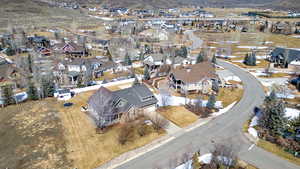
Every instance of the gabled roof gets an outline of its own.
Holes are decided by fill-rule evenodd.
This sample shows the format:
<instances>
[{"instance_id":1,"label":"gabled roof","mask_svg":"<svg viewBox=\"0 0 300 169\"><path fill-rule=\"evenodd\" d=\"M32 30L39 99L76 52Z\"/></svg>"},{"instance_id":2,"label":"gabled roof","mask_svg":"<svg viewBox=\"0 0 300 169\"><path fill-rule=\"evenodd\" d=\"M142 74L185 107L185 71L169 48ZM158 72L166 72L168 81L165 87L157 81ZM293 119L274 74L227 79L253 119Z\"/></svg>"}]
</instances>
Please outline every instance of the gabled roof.
<instances>
[{"instance_id":1,"label":"gabled roof","mask_svg":"<svg viewBox=\"0 0 300 169\"><path fill-rule=\"evenodd\" d=\"M176 80L180 80L186 83L196 83L206 78L211 79L218 78L212 63L208 61L207 61L196 64L184 66L176 67L176 68L171 70L171 74L173 75Z\"/></svg>"}]
</instances>

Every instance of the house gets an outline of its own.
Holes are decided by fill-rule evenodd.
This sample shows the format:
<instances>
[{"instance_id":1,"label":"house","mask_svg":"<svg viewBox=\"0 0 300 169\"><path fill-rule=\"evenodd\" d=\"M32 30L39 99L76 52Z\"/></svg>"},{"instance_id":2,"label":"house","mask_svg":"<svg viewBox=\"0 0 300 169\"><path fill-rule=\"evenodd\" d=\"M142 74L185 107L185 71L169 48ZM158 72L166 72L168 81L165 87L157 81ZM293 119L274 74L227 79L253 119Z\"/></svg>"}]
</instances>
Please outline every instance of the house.
<instances>
[{"instance_id":1,"label":"house","mask_svg":"<svg viewBox=\"0 0 300 169\"><path fill-rule=\"evenodd\" d=\"M211 92L212 90L212 81L220 81L217 79L219 79L216 73L212 63L208 61L204 62L192 65L180 66L173 69L171 71L169 75L169 82L171 87L172 87L181 93L192 92L200 92L206 94Z\"/></svg>"},{"instance_id":2,"label":"house","mask_svg":"<svg viewBox=\"0 0 300 169\"><path fill-rule=\"evenodd\" d=\"M269 60L274 63L275 63L275 66L279 66L287 68L291 62L296 60L300 60L300 51L299 49L285 48L278 47L274 49L270 54Z\"/></svg>"},{"instance_id":3,"label":"house","mask_svg":"<svg viewBox=\"0 0 300 169\"><path fill-rule=\"evenodd\" d=\"M96 40L92 40L91 45L93 49L99 51L103 52L107 52L108 48L109 40L104 40L94 39Z\"/></svg>"},{"instance_id":4,"label":"house","mask_svg":"<svg viewBox=\"0 0 300 169\"><path fill-rule=\"evenodd\" d=\"M66 42L68 43L63 43L57 44L54 46L54 50L60 52L58 53L63 53L67 55L78 57L84 56L88 56L88 52L85 47L77 44L73 42Z\"/></svg>"},{"instance_id":5,"label":"house","mask_svg":"<svg viewBox=\"0 0 300 169\"><path fill-rule=\"evenodd\" d=\"M33 37L28 37L28 39L29 43L30 43L35 46L40 47L44 47L46 48L50 46L50 42L46 37L42 36L35 36Z\"/></svg>"},{"instance_id":6,"label":"house","mask_svg":"<svg viewBox=\"0 0 300 169\"><path fill-rule=\"evenodd\" d=\"M129 119L133 119L139 115L139 113L145 113L155 111L157 100L152 92L143 84L136 84L132 86L132 87L116 91L111 91L104 87L102 87L88 99L88 108L89 116L96 122L97 126L105 127L121 121L125 121ZM134 111L137 109L142 110L138 112Z\"/></svg>"}]
</instances>

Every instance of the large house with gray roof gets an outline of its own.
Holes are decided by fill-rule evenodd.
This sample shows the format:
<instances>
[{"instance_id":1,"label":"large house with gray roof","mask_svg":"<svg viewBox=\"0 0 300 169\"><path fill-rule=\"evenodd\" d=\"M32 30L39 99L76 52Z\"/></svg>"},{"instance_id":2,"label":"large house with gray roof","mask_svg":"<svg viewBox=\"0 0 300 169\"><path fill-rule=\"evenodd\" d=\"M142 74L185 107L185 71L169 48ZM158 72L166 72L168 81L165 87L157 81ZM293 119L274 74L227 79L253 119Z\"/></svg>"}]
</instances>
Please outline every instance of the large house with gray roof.
<instances>
[{"instance_id":1,"label":"large house with gray roof","mask_svg":"<svg viewBox=\"0 0 300 169\"><path fill-rule=\"evenodd\" d=\"M98 127L105 127L124 120L128 119L132 119L136 117L141 113L145 113L155 111L156 105L158 101L152 92L143 84L138 83L128 88L115 91L111 91L105 87L101 87L98 91L91 96L88 101L88 111L90 116L95 122ZM135 110L141 110L138 112Z\"/></svg>"},{"instance_id":2,"label":"large house with gray roof","mask_svg":"<svg viewBox=\"0 0 300 169\"><path fill-rule=\"evenodd\" d=\"M278 66L279 66L287 68L288 66L291 62L296 60L300 60L300 51L299 49L287 48L283 48L277 47L271 52L269 60L274 63Z\"/></svg>"}]
</instances>

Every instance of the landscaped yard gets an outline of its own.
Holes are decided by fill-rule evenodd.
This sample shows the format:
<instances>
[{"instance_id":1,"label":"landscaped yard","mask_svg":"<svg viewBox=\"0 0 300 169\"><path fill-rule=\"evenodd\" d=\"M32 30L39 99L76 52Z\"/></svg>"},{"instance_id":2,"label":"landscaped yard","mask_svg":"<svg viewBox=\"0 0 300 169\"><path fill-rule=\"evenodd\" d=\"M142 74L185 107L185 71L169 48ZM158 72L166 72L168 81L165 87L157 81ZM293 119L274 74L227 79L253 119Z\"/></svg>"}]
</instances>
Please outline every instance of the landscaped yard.
<instances>
[{"instance_id":1,"label":"landscaped yard","mask_svg":"<svg viewBox=\"0 0 300 169\"><path fill-rule=\"evenodd\" d=\"M95 91L89 91L78 95L68 101L74 103L73 107L66 108L59 104L57 108L61 111L60 115L64 129L64 134L67 141L68 158L74 162L74 167L79 168L94 168L118 156L123 153L134 149L142 146L156 139L165 133L158 133L151 129L150 133L145 136L141 137L136 134L134 136L135 140L125 144L126 145L120 145L117 138L118 134L121 129L121 125L116 125L110 128L103 134L97 134L93 122L88 118L87 114L81 111L81 106L85 106L88 99Z\"/></svg>"},{"instance_id":2,"label":"landscaped yard","mask_svg":"<svg viewBox=\"0 0 300 169\"><path fill-rule=\"evenodd\" d=\"M163 116L174 123L175 124L181 127L185 127L197 121L198 117L193 113L188 110L182 106L169 106L161 108L160 108L156 111L158 112Z\"/></svg>"},{"instance_id":3,"label":"landscaped yard","mask_svg":"<svg viewBox=\"0 0 300 169\"><path fill-rule=\"evenodd\" d=\"M242 97L243 95L243 89L239 88L221 88L220 87L219 92L216 98L217 101L222 101L223 108L224 107L225 107L236 101L238 102ZM208 100L209 98L209 96L207 95L195 94L191 94L187 96L191 99L196 99L200 97L201 98L204 100ZM236 84L240 84L239 82L235 82ZM229 96L231 97L228 97Z\"/></svg>"}]
</instances>

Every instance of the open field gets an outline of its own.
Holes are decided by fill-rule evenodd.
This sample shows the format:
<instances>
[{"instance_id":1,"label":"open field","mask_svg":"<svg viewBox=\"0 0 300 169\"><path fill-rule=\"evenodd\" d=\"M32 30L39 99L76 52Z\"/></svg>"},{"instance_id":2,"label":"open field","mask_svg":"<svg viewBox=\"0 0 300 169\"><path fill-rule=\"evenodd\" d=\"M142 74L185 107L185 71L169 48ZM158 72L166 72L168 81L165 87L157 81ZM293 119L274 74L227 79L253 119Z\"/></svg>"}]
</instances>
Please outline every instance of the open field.
<instances>
[{"instance_id":1,"label":"open field","mask_svg":"<svg viewBox=\"0 0 300 169\"><path fill-rule=\"evenodd\" d=\"M5 108L0 108L0 137L1 135L0 144L0 168L11 168L34 169L49 168L61 169L72 168L72 161L67 159L66 139L63 134L64 129L61 123L59 111L55 108L56 102L54 99L50 98L45 100L32 102L30 101L16 105L12 105Z\"/></svg>"},{"instance_id":2,"label":"open field","mask_svg":"<svg viewBox=\"0 0 300 169\"><path fill-rule=\"evenodd\" d=\"M82 93L69 100L71 102L75 104L72 107L66 108L61 105L58 105L58 109L60 110L61 114L62 123L64 128L64 134L67 140L68 158L74 161L74 167L83 169L88 168L94 168L102 164L123 153L128 151L142 146L156 139L165 133L158 133L151 129L150 133L143 137L135 136L135 140L127 144L123 145L119 145L117 138L119 131L120 133L121 125L116 125L111 127L103 134L97 134L93 123L86 113L80 111L81 106L85 106L88 99L95 91L91 91L89 92Z\"/></svg>"},{"instance_id":3,"label":"open field","mask_svg":"<svg viewBox=\"0 0 300 169\"><path fill-rule=\"evenodd\" d=\"M163 107L157 110L157 112L158 112L163 116L174 123L175 124L181 127L185 127L197 121L198 117L193 113L186 109L182 106L166 106L168 107Z\"/></svg>"}]
</instances>

